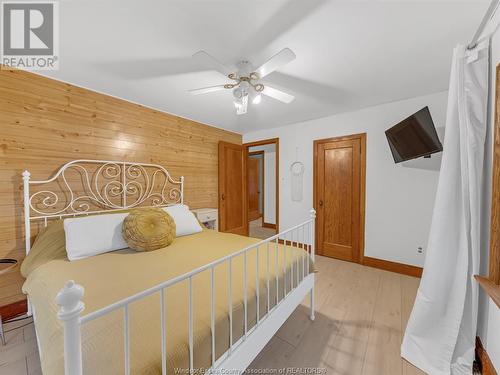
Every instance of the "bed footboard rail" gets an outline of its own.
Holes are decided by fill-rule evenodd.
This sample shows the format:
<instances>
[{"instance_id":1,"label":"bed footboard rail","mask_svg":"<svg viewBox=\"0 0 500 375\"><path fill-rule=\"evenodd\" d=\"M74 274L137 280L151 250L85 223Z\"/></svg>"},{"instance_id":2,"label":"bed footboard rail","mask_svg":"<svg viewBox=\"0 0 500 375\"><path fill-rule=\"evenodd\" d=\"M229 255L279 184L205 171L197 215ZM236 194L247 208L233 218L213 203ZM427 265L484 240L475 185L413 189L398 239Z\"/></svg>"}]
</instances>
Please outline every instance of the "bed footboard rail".
<instances>
[{"instance_id":1,"label":"bed footboard rail","mask_svg":"<svg viewBox=\"0 0 500 375\"><path fill-rule=\"evenodd\" d=\"M188 317L189 375L197 372L194 366L193 323L193 277L204 271L210 272L210 304L206 307L210 310L211 322L211 369L222 369L227 364L238 363L239 370L244 370L272 336L267 335L265 340L258 340L259 332L270 331L269 326L283 323L289 315L302 300L305 292L310 294L310 319L314 321L314 273L310 273L310 263L315 258L315 210L311 209L309 219L269 238L235 252L189 272L166 281L148 289L83 316L84 306L83 300L84 288L73 281L68 281L58 294L55 300L60 307L58 315L64 326L64 363L65 375L82 375L83 369L82 360L81 325L119 309L123 310L124 364L124 374L129 375L131 371L130 360L129 304L156 293L160 296L160 318L161 340L162 375L167 375L167 340L165 327L167 322L165 307L165 291L170 287L183 281L188 283ZM229 350L218 359L215 354L215 268L225 262L228 266L228 278ZM233 336L233 303L232 299L233 277L233 259L239 256L243 257L244 333L235 343ZM250 251L256 251L256 263L250 266L255 268L256 286L255 290L256 308L256 322L252 328L248 328L248 281L247 272L249 265L246 257ZM263 250L267 259L264 282L259 271L259 254ZM271 276L270 261L270 253L275 250L276 267L275 276ZM260 311L260 298L266 298L265 311ZM278 258L281 254L283 261L283 270L278 269ZM271 301L271 283L275 288L275 300ZM265 295L261 296L260 286L263 282L265 286ZM247 341L252 347L241 350ZM239 360L238 353L244 353L243 359ZM280 282L278 274L283 272L283 278ZM271 331L275 332L279 327L274 326ZM249 356L249 351L256 354Z\"/></svg>"}]
</instances>

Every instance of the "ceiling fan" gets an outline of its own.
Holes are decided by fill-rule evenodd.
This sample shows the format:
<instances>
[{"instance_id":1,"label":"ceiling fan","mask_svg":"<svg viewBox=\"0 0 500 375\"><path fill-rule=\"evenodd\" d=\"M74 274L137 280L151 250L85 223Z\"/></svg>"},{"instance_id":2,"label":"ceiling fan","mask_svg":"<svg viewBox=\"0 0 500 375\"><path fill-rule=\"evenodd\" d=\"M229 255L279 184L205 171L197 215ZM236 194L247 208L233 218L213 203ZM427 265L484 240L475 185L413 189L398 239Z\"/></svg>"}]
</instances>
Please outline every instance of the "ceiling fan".
<instances>
[{"instance_id":1,"label":"ceiling fan","mask_svg":"<svg viewBox=\"0 0 500 375\"><path fill-rule=\"evenodd\" d=\"M233 82L224 84L196 89L188 90L191 94L196 95L219 91L227 89L232 91L234 104L238 115L247 113L248 101L251 96L253 105L261 102L261 94L265 95L287 104L294 100L294 96L265 84L258 82L260 80L280 67L285 65L294 60L296 56L293 51L288 48L284 48L255 70L251 62L244 60L237 63L237 71L232 71L232 69L223 64L205 51L200 51L193 55L194 58L222 74Z\"/></svg>"}]
</instances>

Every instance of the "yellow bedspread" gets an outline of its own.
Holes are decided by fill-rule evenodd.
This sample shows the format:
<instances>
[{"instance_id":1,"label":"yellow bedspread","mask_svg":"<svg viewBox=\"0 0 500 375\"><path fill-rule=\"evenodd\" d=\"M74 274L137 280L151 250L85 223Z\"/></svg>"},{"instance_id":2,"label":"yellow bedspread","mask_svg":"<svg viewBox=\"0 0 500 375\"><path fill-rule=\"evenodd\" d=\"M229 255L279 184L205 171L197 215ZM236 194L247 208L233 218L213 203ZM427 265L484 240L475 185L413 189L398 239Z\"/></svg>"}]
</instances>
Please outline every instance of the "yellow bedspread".
<instances>
[{"instance_id":1,"label":"yellow bedspread","mask_svg":"<svg viewBox=\"0 0 500 375\"><path fill-rule=\"evenodd\" d=\"M55 303L55 297L66 281L72 279L85 288L83 315L201 266L260 241L256 239L206 230L198 234L178 238L169 247L151 252L117 251L73 262L63 259L52 260L38 267L30 273L23 287L24 292L28 294L35 312L43 373L47 375L63 374L63 331L61 322L57 318L58 307ZM83 369L85 374L124 374L123 337L123 310L119 310L86 324L82 328ZM132 374L161 374L160 306L158 293L152 296L130 305L130 338L131 370ZM188 367L188 287L186 281L166 289L167 345L167 365L169 374ZM193 278L194 350L194 366L198 369L208 368L211 364L210 272L206 271ZM294 285L303 275L303 265L311 264L308 272L312 272L312 264L303 250L287 246L286 265L282 244L276 260L275 244L269 246L270 298L270 307L274 306L276 299L275 275L278 268L279 299L282 299L284 268L287 268L287 291L290 287L291 266L293 267ZM229 348L229 275L227 263L217 266L215 273L216 317L216 358ZM244 328L243 254L232 261L233 288L232 292L233 308L233 343L242 336ZM256 250L247 255L248 305L248 328L252 327L256 320ZM260 311L262 316L267 310L267 245L259 248L259 269Z\"/></svg>"}]
</instances>

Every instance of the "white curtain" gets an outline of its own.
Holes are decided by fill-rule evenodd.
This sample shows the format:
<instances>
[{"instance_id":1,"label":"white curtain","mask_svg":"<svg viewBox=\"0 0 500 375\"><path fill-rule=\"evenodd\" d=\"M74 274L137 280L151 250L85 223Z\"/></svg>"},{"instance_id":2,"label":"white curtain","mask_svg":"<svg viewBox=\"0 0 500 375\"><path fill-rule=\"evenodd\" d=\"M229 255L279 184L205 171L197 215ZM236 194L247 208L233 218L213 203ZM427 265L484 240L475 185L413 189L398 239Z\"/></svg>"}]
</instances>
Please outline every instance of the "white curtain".
<instances>
[{"instance_id":1,"label":"white curtain","mask_svg":"<svg viewBox=\"0 0 500 375\"><path fill-rule=\"evenodd\" d=\"M402 357L431 375L450 374L472 374L477 320L478 296L478 287L472 276L479 272L481 187L485 137L487 124L488 78L489 62L487 42L483 42L471 52L463 46L457 46L454 51L450 81L443 155L423 274L412 313L407 326L401 349Z\"/></svg>"}]
</instances>

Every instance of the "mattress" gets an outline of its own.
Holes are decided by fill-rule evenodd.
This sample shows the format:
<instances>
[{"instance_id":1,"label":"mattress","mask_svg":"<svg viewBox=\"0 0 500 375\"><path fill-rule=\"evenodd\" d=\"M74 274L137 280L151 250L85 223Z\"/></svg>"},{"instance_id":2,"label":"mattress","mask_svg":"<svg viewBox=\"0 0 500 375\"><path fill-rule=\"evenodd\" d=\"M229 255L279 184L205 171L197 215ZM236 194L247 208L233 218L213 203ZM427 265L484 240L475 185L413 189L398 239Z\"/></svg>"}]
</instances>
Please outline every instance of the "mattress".
<instances>
[{"instance_id":1,"label":"mattress","mask_svg":"<svg viewBox=\"0 0 500 375\"><path fill-rule=\"evenodd\" d=\"M58 307L55 302L55 297L66 281L71 279L85 288L83 300L85 306L84 315L237 251L260 241L248 237L205 230L201 233L178 238L169 247L151 252L137 252L127 249L104 254L81 260L70 262L66 259L53 259L31 271L23 287L24 292L28 294L35 313L35 326L38 336L43 374L57 375L64 373L63 343L63 325L57 318ZM259 306L261 317L267 310L267 271L270 276L270 309L276 302L276 275L278 278L278 300L283 299L283 282L286 268L287 290L300 279L312 271L312 262L307 262L307 253L299 248L288 246L285 258L282 244L278 246L278 257L276 257L276 244L260 246L258 259L256 249L246 255L247 271L247 325L249 329L256 323L256 287L258 283L260 294ZM123 308L82 325L83 374L124 374L124 363ZM130 362L132 374L161 374L160 296L158 292L129 306ZM167 368L169 374L177 373L189 367L188 320L188 282L184 281L165 290L165 302L167 349ZM201 371L211 366L211 344L210 271L205 271L193 277L193 359L195 369ZM215 353L217 358L229 349L229 268L226 262L215 267ZM244 334L244 256L240 255L232 260L233 344ZM291 266L294 274L291 281Z\"/></svg>"}]
</instances>

